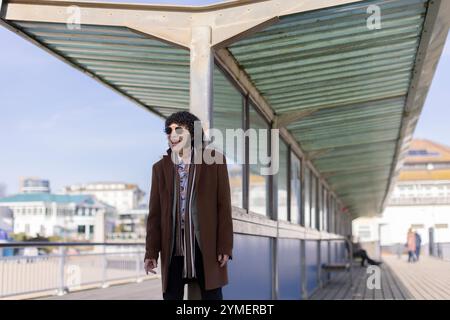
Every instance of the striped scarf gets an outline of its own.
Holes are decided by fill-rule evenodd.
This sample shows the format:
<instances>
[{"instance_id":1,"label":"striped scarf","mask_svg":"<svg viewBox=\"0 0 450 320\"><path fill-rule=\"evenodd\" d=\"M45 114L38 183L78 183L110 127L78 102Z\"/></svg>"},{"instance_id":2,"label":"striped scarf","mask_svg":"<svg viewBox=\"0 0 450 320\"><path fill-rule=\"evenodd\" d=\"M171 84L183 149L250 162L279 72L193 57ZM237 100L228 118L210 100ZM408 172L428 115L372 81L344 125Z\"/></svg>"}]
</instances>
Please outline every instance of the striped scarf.
<instances>
[{"instance_id":1,"label":"striped scarf","mask_svg":"<svg viewBox=\"0 0 450 320\"><path fill-rule=\"evenodd\" d=\"M184 256L183 278L195 278L195 239L194 226L191 215L191 209L195 175L195 165L184 164L181 160L175 164L176 173L176 186L177 194L175 194L176 200L175 239L176 243L175 248L175 256Z\"/></svg>"}]
</instances>

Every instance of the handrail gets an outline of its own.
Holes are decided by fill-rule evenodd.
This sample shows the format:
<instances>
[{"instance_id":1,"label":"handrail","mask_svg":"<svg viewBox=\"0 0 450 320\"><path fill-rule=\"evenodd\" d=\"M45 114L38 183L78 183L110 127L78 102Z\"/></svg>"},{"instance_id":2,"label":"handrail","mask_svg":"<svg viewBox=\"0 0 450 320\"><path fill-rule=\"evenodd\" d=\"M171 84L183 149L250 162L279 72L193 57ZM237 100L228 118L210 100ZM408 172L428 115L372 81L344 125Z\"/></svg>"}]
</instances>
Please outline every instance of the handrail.
<instances>
[{"instance_id":1,"label":"handrail","mask_svg":"<svg viewBox=\"0 0 450 320\"><path fill-rule=\"evenodd\" d=\"M62 246L66 247L71 246L142 246L146 244L143 242L55 242L35 241L31 242L25 241L20 242L0 242L0 248L11 247L47 247L54 246L58 247Z\"/></svg>"},{"instance_id":2,"label":"handrail","mask_svg":"<svg viewBox=\"0 0 450 320\"><path fill-rule=\"evenodd\" d=\"M0 268L3 280L7 279L7 281L0 281L0 298L25 295L51 292L61 295L73 290L77 290L83 287L97 284L102 287L107 287L113 281L133 280L139 282L148 277L145 275L144 266L145 242L57 242L35 241L0 242L0 252L5 251L8 255L0 256ZM25 250L31 248L39 250L47 247L54 252L42 254L36 251L30 254L22 253L18 255L14 252L6 252L8 250ZM69 252L71 247L78 251L75 247L83 247L89 251L75 254ZM25 270L31 280L24 283L22 277Z\"/></svg>"}]
</instances>

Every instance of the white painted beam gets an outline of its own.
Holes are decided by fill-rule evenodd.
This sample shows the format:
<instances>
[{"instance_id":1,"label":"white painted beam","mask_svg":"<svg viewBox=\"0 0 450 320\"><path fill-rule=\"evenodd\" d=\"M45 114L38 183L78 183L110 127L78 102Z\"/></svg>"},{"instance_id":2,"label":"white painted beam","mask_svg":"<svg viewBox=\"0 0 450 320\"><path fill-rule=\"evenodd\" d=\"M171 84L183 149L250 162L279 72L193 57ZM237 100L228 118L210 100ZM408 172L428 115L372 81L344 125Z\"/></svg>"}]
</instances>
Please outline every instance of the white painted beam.
<instances>
[{"instance_id":1,"label":"white painted beam","mask_svg":"<svg viewBox=\"0 0 450 320\"><path fill-rule=\"evenodd\" d=\"M190 51L190 112L197 116L201 120L203 128L206 133L209 129L211 120L212 112L213 82L213 78L214 58L211 46L211 35L212 31L210 26L197 26L192 28Z\"/></svg>"},{"instance_id":2,"label":"white painted beam","mask_svg":"<svg viewBox=\"0 0 450 320\"><path fill-rule=\"evenodd\" d=\"M85 1L47 0L11 0L6 5L6 20L14 20L40 22L67 23L71 13L67 8L71 6L77 6L80 10L82 24L88 24L106 26L116 26L127 27L157 38L188 48L190 44L190 33L191 27L209 25L212 31L211 45L221 47L259 30L276 21L280 17L287 15L362 1L363 0L277 0L255 1L236 1L204 7L172 6L95 2Z\"/></svg>"}]
</instances>

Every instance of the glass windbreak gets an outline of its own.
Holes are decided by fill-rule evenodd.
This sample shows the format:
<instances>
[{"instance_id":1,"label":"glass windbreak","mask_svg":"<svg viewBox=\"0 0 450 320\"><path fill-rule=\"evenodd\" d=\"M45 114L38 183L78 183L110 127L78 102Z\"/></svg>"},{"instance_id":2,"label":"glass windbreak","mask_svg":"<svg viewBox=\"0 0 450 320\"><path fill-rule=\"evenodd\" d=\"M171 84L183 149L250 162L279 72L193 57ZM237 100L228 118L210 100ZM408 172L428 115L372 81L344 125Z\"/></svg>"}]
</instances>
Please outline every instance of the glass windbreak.
<instances>
[{"instance_id":1,"label":"glass windbreak","mask_svg":"<svg viewBox=\"0 0 450 320\"><path fill-rule=\"evenodd\" d=\"M308 167L306 167L305 170L305 175L304 179L305 189L304 210L303 224L307 227L310 227L311 219L310 220L311 214L311 173Z\"/></svg>"},{"instance_id":2,"label":"glass windbreak","mask_svg":"<svg viewBox=\"0 0 450 320\"><path fill-rule=\"evenodd\" d=\"M323 188L323 229L321 230L327 231L328 229L328 218L329 220L328 213L329 201L327 189L325 188Z\"/></svg>"},{"instance_id":3,"label":"glass windbreak","mask_svg":"<svg viewBox=\"0 0 450 320\"><path fill-rule=\"evenodd\" d=\"M268 124L262 116L257 111L253 105L249 105L249 129L248 133L249 137L249 197L248 201L249 205L249 211L265 215L268 215L269 192L268 183L268 175L263 175L263 170L268 167L267 164L269 153L269 139L270 137Z\"/></svg>"},{"instance_id":4,"label":"glass windbreak","mask_svg":"<svg viewBox=\"0 0 450 320\"><path fill-rule=\"evenodd\" d=\"M290 199L290 216L291 222L296 223L300 223L301 199L301 162L299 158L291 151L291 174L290 181L291 185L290 194L291 192Z\"/></svg>"},{"instance_id":5,"label":"glass windbreak","mask_svg":"<svg viewBox=\"0 0 450 320\"><path fill-rule=\"evenodd\" d=\"M329 232L334 233L335 233L336 229L335 230L336 217L336 213L335 209L336 209L334 196L333 198L332 196L330 199L330 214L329 212L330 217Z\"/></svg>"},{"instance_id":6,"label":"glass windbreak","mask_svg":"<svg viewBox=\"0 0 450 320\"><path fill-rule=\"evenodd\" d=\"M212 127L217 130L212 130L213 141L214 145L224 153L226 157L230 183L232 205L239 207L243 207L243 178L244 150L243 121L243 98L241 94L230 82L216 66L214 72L213 112Z\"/></svg>"},{"instance_id":7,"label":"glass windbreak","mask_svg":"<svg viewBox=\"0 0 450 320\"><path fill-rule=\"evenodd\" d=\"M315 175L311 172L311 210L310 227L313 228L317 228L316 222L317 206L317 179Z\"/></svg>"},{"instance_id":8,"label":"glass windbreak","mask_svg":"<svg viewBox=\"0 0 450 320\"><path fill-rule=\"evenodd\" d=\"M318 222L317 220L319 230L323 230L323 187L319 180L318 183L318 194L317 198L318 198L317 214Z\"/></svg>"},{"instance_id":9,"label":"glass windbreak","mask_svg":"<svg viewBox=\"0 0 450 320\"><path fill-rule=\"evenodd\" d=\"M277 194L278 196L277 200L278 204L277 209L278 207L278 220L288 220L288 169L289 153L288 147L286 143L280 139L279 146L279 168L277 176Z\"/></svg>"}]
</instances>

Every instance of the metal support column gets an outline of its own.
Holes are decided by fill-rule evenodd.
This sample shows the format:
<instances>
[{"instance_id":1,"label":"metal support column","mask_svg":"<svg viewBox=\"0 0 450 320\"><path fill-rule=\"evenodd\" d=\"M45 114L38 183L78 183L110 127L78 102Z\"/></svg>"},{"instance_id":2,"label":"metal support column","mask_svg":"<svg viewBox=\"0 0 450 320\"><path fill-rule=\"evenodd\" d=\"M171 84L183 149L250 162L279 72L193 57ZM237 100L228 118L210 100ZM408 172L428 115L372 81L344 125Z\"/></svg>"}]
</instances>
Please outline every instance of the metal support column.
<instances>
[{"instance_id":1,"label":"metal support column","mask_svg":"<svg viewBox=\"0 0 450 320\"><path fill-rule=\"evenodd\" d=\"M193 26L191 30L190 61L190 112L197 116L201 120L204 131L207 135L211 124L213 88L213 74L214 60L211 46L212 34L212 30L210 26ZM188 300L197 300L201 299L200 289L197 283L190 283L188 286Z\"/></svg>"},{"instance_id":2,"label":"metal support column","mask_svg":"<svg viewBox=\"0 0 450 320\"><path fill-rule=\"evenodd\" d=\"M210 26L193 26L191 32L190 61L190 112L196 115L201 121L206 134L209 129L211 121L212 111L213 83L213 74L214 60L211 45L212 31Z\"/></svg>"}]
</instances>

